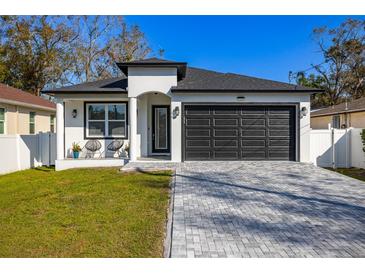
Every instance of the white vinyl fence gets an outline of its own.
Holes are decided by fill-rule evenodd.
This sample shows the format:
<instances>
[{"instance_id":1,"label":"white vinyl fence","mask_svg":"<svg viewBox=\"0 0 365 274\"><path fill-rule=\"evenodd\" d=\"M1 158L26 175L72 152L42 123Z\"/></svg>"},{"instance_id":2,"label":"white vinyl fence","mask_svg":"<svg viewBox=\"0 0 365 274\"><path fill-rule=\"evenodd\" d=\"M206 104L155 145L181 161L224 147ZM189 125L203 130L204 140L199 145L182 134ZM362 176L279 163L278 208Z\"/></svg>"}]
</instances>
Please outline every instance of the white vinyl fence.
<instances>
[{"instance_id":1,"label":"white vinyl fence","mask_svg":"<svg viewBox=\"0 0 365 274\"><path fill-rule=\"evenodd\" d=\"M3 174L20 170L28 169L34 167L45 165L47 166L54 165L56 157L56 135L52 133L40 133L33 135L6 135L0 136L0 174Z\"/></svg>"},{"instance_id":2,"label":"white vinyl fence","mask_svg":"<svg viewBox=\"0 0 365 274\"><path fill-rule=\"evenodd\" d=\"M362 132L362 129L354 128L350 128L346 129L338 129L316 130L311 130L310 143L310 148L311 162L322 167L352 167L365 168L365 154L362 149L363 145L362 145L360 133Z\"/></svg>"},{"instance_id":3,"label":"white vinyl fence","mask_svg":"<svg viewBox=\"0 0 365 274\"><path fill-rule=\"evenodd\" d=\"M365 154L362 149L362 144L360 134L363 129L352 128L347 129L338 129L316 130L311 130L310 141L310 161L316 165L323 167L352 167L365 168ZM56 154L56 134L48 133L40 133L35 135L6 135L0 136L0 174L2 174L44 165L48 166L55 164Z\"/></svg>"}]
</instances>

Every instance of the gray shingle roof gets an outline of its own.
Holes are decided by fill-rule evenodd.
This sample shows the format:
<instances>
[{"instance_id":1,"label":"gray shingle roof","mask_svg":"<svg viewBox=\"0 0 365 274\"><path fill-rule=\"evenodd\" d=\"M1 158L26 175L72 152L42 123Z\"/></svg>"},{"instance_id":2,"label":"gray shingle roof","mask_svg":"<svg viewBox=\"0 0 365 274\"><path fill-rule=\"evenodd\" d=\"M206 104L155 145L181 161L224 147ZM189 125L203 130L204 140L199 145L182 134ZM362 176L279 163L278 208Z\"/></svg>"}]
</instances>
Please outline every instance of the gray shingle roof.
<instances>
[{"instance_id":1,"label":"gray shingle roof","mask_svg":"<svg viewBox=\"0 0 365 274\"><path fill-rule=\"evenodd\" d=\"M318 110L315 111L311 113L311 117L325 116L330 115L342 113L354 112L359 111L365 111L365 97L354 100L348 102L346 108L346 103L343 103L325 108Z\"/></svg>"},{"instance_id":2,"label":"gray shingle roof","mask_svg":"<svg viewBox=\"0 0 365 274\"><path fill-rule=\"evenodd\" d=\"M179 81L177 87L173 88L173 91L184 91L188 90L195 91L229 91L318 91L318 89L309 88L280 82L231 73L222 73L198 68L188 67L187 70L186 76L183 80Z\"/></svg>"},{"instance_id":3,"label":"gray shingle roof","mask_svg":"<svg viewBox=\"0 0 365 274\"><path fill-rule=\"evenodd\" d=\"M63 87L51 90L43 91L43 93L86 93L127 93L127 79L124 75L120 77L118 77L101 80L90 82L83 83L75 85Z\"/></svg>"},{"instance_id":4,"label":"gray shingle roof","mask_svg":"<svg viewBox=\"0 0 365 274\"><path fill-rule=\"evenodd\" d=\"M207 92L252 91L272 91L276 92L285 91L303 91L318 92L321 90L298 86L280 82L253 77L231 73L222 73L204 69L189 67L183 62L178 62L154 58L150 58L143 60L120 63L117 64L126 75L129 66L172 66L177 66L180 73L178 76L178 83L176 87L172 87L171 92ZM116 92L123 93L127 92L127 76L91 82L45 91L43 93L84 93L88 92L93 93L103 92L108 93Z\"/></svg>"}]
</instances>

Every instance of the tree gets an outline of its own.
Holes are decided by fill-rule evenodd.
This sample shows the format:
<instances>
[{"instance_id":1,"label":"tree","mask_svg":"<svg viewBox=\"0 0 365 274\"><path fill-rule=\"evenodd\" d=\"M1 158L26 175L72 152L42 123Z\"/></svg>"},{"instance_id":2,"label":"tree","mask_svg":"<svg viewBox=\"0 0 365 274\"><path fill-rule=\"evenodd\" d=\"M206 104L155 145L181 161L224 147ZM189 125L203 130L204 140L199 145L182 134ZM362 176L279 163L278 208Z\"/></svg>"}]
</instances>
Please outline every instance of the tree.
<instances>
[{"instance_id":1,"label":"tree","mask_svg":"<svg viewBox=\"0 0 365 274\"><path fill-rule=\"evenodd\" d=\"M151 52L151 48L149 47L146 39L144 34L137 25L133 25L130 27L127 26L125 22L120 22L121 26L121 32L113 39L112 43L111 52L113 60L117 60L127 62L139 59L143 59Z\"/></svg>"},{"instance_id":2,"label":"tree","mask_svg":"<svg viewBox=\"0 0 365 274\"><path fill-rule=\"evenodd\" d=\"M365 20L358 20L348 19L336 28L330 29L326 27L317 28L313 30L314 37L323 56L324 60L321 64L310 66L315 73L310 74L308 78L304 72L297 73L295 77L298 84L313 87L319 87L325 90L325 94L319 94L315 95L313 100L319 105L333 105L341 102L345 96L355 98L365 96Z\"/></svg>"},{"instance_id":3,"label":"tree","mask_svg":"<svg viewBox=\"0 0 365 274\"><path fill-rule=\"evenodd\" d=\"M126 62L145 58L151 51L144 34L137 25L128 26L121 16L83 16L81 17L73 17L73 25L78 26L78 36L74 53L74 65L70 75L73 80L77 82L84 82L96 80L119 75L120 71L115 64L117 62Z\"/></svg>"},{"instance_id":4,"label":"tree","mask_svg":"<svg viewBox=\"0 0 365 274\"><path fill-rule=\"evenodd\" d=\"M3 82L16 87L30 92L38 96L41 90L47 85L55 85L63 81L64 72L70 67L72 54L71 51L73 42L77 36L72 29L64 23L61 17L37 16L28 16L24 17L10 16L2 16L0 20L1 33L2 39L1 43L0 66L0 77Z\"/></svg>"},{"instance_id":5,"label":"tree","mask_svg":"<svg viewBox=\"0 0 365 274\"><path fill-rule=\"evenodd\" d=\"M144 58L152 52L144 33L136 25L128 26L121 16L1 16L0 21L0 81L38 95L42 89L77 83L97 80L119 75L121 73L114 63L120 61L130 61Z\"/></svg>"},{"instance_id":6,"label":"tree","mask_svg":"<svg viewBox=\"0 0 365 274\"><path fill-rule=\"evenodd\" d=\"M301 71L294 74L290 71L290 79L295 81L297 85L325 90L326 90L326 82L324 78L322 76L312 73L308 75L305 72ZM311 101L311 105L313 108L317 108L330 105L330 101L327 94L325 93L320 93L312 95Z\"/></svg>"}]
</instances>

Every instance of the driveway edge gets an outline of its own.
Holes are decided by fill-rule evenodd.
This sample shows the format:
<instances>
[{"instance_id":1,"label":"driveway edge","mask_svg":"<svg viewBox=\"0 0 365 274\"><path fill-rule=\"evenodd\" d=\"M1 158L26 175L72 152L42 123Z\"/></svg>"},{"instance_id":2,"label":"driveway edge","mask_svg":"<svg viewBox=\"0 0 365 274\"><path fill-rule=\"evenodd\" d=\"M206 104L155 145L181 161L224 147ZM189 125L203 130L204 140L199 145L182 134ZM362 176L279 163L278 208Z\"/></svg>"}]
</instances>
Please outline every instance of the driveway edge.
<instances>
[{"instance_id":1,"label":"driveway edge","mask_svg":"<svg viewBox=\"0 0 365 274\"><path fill-rule=\"evenodd\" d=\"M173 169L173 174L171 182L171 187L169 205L167 216L166 229L166 233L164 243L164 248L163 257L166 258L171 258L172 236L173 219L174 203L175 186L176 178L176 169L177 168Z\"/></svg>"}]
</instances>

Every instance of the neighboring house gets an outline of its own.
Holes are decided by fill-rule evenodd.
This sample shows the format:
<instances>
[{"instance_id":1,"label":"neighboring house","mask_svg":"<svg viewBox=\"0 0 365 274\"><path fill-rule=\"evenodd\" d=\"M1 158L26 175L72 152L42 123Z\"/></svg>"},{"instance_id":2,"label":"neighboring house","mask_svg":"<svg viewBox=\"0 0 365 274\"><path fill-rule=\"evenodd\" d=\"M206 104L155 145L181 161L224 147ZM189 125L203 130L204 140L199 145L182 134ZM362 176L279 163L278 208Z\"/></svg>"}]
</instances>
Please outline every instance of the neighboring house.
<instances>
[{"instance_id":1,"label":"neighboring house","mask_svg":"<svg viewBox=\"0 0 365 274\"><path fill-rule=\"evenodd\" d=\"M0 135L25 134L34 134L40 132L55 132L55 123L56 105L53 103L47 100L29 93L0 83Z\"/></svg>"},{"instance_id":2,"label":"neighboring house","mask_svg":"<svg viewBox=\"0 0 365 274\"><path fill-rule=\"evenodd\" d=\"M309 162L310 120L310 95L320 90L290 84L229 73L223 73L190 67L184 62L176 62L153 58L145 60L116 64L126 76L44 91L57 97L61 101L57 105L57 118L59 122L57 130L57 157L58 161L71 157L70 149L74 141L83 145L87 140L96 139L102 142L104 148L114 139L124 139L130 141L130 161L162 154L173 162L211 160L285 160Z\"/></svg>"},{"instance_id":3,"label":"neighboring house","mask_svg":"<svg viewBox=\"0 0 365 274\"><path fill-rule=\"evenodd\" d=\"M362 98L332 106L322 109L312 111L311 116L311 129L328 129L329 125L334 128L346 128L350 127L359 128L365 128L365 97Z\"/></svg>"}]
</instances>

